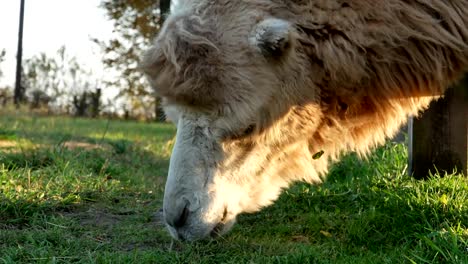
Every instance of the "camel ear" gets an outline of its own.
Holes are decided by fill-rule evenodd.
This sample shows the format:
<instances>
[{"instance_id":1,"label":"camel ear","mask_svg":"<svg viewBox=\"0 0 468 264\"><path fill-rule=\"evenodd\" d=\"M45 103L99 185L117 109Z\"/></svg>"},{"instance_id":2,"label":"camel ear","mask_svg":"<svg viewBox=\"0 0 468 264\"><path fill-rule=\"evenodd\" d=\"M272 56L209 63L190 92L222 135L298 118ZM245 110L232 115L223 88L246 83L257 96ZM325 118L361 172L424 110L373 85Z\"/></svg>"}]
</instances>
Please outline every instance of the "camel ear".
<instances>
[{"instance_id":1,"label":"camel ear","mask_svg":"<svg viewBox=\"0 0 468 264\"><path fill-rule=\"evenodd\" d=\"M250 39L251 44L258 48L265 57L280 57L290 48L292 40L291 34L293 29L290 23L284 20L280 19L273 18L269 18L260 22L255 28Z\"/></svg>"}]
</instances>

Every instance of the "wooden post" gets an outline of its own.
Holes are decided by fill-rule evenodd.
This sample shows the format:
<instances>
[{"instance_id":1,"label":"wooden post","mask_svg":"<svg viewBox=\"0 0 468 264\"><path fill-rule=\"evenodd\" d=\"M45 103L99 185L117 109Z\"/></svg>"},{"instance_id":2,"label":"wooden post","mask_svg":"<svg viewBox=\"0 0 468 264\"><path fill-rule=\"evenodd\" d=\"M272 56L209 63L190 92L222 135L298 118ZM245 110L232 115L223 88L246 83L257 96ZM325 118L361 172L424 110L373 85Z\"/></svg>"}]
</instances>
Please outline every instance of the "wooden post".
<instances>
[{"instance_id":1,"label":"wooden post","mask_svg":"<svg viewBox=\"0 0 468 264\"><path fill-rule=\"evenodd\" d=\"M468 75L461 83L448 89L444 97L436 101L432 102L429 108L421 117L411 119L408 126L409 142L409 173L418 179L423 179L429 177L429 172L434 173L438 171L442 176L445 172L452 173L456 171L468 177Z\"/></svg>"}]
</instances>

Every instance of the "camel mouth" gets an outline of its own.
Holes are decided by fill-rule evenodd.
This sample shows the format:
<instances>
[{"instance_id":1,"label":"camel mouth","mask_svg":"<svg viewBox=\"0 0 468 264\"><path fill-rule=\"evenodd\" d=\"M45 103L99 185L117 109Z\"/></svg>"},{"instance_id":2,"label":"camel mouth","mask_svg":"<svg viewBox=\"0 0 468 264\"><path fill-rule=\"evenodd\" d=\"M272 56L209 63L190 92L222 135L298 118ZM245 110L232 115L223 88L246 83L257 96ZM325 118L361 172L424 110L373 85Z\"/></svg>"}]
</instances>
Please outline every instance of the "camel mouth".
<instances>
[{"instance_id":1,"label":"camel mouth","mask_svg":"<svg viewBox=\"0 0 468 264\"><path fill-rule=\"evenodd\" d=\"M218 222L211 231L209 236L212 238L216 238L221 236L221 235L225 233L227 225L227 224L229 221L227 218L228 214L227 207L225 207L222 218L221 218L220 222Z\"/></svg>"},{"instance_id":2,"label":"camel mouth","mask_svg":"<svg viewBox=\"0 0 468 264\"><path fill-rule=\"evenodd\" d=\"M216 221L209 223L205 222L195 213L191 213L188 209L184 208L180 216L173 221L166 218L164 219L167 229L172 237L177 240L184 242L185 241L190 241L190 242L208 239L216 239L227 233L235 223L235 219L225 206L224 209ZM164 214L163 210L162 214Z\"/></svg>"}]
</instances>

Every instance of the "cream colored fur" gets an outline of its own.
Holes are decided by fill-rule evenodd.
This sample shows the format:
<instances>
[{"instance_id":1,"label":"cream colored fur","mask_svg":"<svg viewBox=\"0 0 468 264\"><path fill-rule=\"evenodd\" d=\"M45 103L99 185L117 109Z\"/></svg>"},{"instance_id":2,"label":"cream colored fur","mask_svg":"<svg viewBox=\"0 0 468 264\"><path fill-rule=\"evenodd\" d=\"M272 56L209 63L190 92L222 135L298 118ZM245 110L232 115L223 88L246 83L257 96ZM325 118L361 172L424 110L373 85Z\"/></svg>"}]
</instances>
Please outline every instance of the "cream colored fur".
<instances>
[{"instance_id":1,"label":"cream colored fur","mask_svg":"<svg viewBox=\"0 0 468 264\"><path fill-rule=\"evenodd\" d=\"M350 150L364 155L393 135L410 115L416 115L438 96L468 68L468 0L224 0L195 0L184 2L168 19L153 46L144 56L142 66L157 94L164 98L167 111L178 124L178 131L164 198L164 211L169 230L175 238L194 240L227 232L240 212L252 212L272 203L283 189L295 181L322 182L330 162ZM322 151L324 156L315 160L312 155Z\"/></svg>"}]
</instances>

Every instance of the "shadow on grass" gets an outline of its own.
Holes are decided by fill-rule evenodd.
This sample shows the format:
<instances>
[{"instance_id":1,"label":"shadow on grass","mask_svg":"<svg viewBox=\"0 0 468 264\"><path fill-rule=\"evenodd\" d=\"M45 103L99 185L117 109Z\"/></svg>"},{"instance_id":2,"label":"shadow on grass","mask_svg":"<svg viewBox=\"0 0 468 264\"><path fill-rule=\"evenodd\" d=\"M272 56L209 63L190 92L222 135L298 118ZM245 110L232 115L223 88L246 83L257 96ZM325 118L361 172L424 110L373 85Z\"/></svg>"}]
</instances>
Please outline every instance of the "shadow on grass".
<instances>
[{"instance_id":1,"label":"shadow on grass","mask_svg":"<svg viewBox=\"0 0 468 264\"><path fill-rule=\"evenodd\" d=\"M15 140L16 138L16 132L12 130L4 129L0 128L0 140Z\"/></svg>"},{"instance_id":2,"label":"shadow on grass","mask_svg":"<svg viewBox=\"0 0 468 264\"><path fill-rule=\"evenodd\" d=\"M407 162L404 156L386 155L384 147L366 161L361 161L352 154L333 167L326 182L319 187L301 183L293 186L285 192L275 204L256 214L240 216L235 232L238 235L247 234L257 240L276 238L285 243L296 243L310 245L332 244L349 254L358 256L367 251L376 253L394 250L400 248L418 252L414 259L434 263L448 261L452 263L461 263L468 258L468 215L468 181L461 176L432 177L426 181L418 181L406 176L403 164L398 164L399 160ZM392 163L387 160L394 159Z\"/></svg>"}]
</instances>

